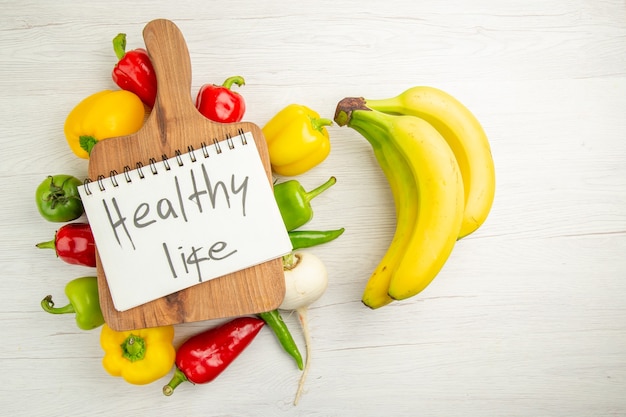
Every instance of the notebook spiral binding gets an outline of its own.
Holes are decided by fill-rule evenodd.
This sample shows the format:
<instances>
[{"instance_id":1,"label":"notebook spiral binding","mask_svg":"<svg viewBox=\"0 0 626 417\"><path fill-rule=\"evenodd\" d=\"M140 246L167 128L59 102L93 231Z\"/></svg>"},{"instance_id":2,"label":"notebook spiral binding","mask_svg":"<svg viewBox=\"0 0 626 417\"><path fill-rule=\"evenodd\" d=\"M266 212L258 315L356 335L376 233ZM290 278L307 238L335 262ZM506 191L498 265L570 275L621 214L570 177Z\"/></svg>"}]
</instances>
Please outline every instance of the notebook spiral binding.
<instances>
[{"instance_id":1,"label":"notebook spiral binding","mask_svg":"<svg viewBox=\"0 0 626 417\"><path fill-rule=\"evenodd\" d=\"M130 172L136 170L140 179L145 179L147 172L156 175L159 173L158 164L162 165L166 172L171 170L170 159L172 159L164 154L158 159L153 157L149 158L149 162L147 167L141 162L137 162L134 169L127 165L123 169L123 176L126 183L132 183ZM235 141L231 135L228 133L223 141L213 138L212 143L202 142L200 148L201 156L205 159L210 157L209 147L213 146L217 155L224 151L222 148L223 144L220 142L224 142L230 151L236 147ZM105 192L107 186L104 182L108 182L114 187L121 186L117 178L119 174L116 170L111 170L109 177L100 174L95 181L100 191ZM177 149L174 153L175 163L181 168L185 163L183 156L188 156L191 163L197 162L196 150L191 145L187 147L187 152L184 153ZM86 178L83 183L86 195L93 195L90 186L93 180ZM247 145L248 141L243 130L239 128L238 135L241 140L241 145Z\"/></svg>"}]
</instances>

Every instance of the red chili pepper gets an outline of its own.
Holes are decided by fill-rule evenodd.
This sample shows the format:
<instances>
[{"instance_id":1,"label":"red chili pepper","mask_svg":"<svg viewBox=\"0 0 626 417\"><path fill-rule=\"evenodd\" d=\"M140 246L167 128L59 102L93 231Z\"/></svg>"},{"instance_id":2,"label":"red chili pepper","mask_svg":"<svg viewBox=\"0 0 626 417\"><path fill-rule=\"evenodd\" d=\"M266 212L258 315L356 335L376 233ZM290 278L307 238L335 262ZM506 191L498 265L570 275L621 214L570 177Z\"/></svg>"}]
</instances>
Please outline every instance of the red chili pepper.
<instances>
[{"instance_id":1,"label":"red chili pepper","mask_svg":"<svg viewBox=\"0 0 626 417\"><path fill-rule=\"evenodd\" d=\"M145 49L139 48L126 52L126 35L120 32L113 40L114 50L119 60L112 72L113 81L122 89L135 93L148 107L153 108L156 97L157 85L156 75L149 56Z\"/></svg>"},{"instance_id":2,"label":"red chili pepper","mask_svg":"<svg viewBox=\"0 0 626 417\"><path fill-rule=\"evenodd\" d=\"M253 340L265 323L261 318L245 316L236 318L219 326L193 336L183 343L177 351L175 363L176 367L173 377L168 384L163 387L163 393L168 396L172 394L179 384L186 381L196 384L202 384L211 382L225 370Z\"/></svg>"},{"instance_id":3,"label":"red chili pepper","mask_svg":"<svg viewBox=\"0 0 626 417\"><path fill-rule=\"evenodd\" d=\"M35 246L39 248L55 249L57 256L67 263L91 267L96 267L95 245L94 238L89 224L85 223L71 223L65 225L58 229L53 240L39 243Z\"/></svg>"},{"instance_id":4,"label":"red chili pepper","mask_svg":"<svg viewBox=\"0 0 626 417\"><path fill-rule=\"evenodd\" d=\"M221 87L213 84L206 84L202 86L198 93L196 100L196 108L207 118L214 121L222 123L232 123L242 121L246 108L243 96L231 90L233 84L240 86L245 85L245 80L240 76L234 76L225 80Z\"/></svg>"}]
</instances>

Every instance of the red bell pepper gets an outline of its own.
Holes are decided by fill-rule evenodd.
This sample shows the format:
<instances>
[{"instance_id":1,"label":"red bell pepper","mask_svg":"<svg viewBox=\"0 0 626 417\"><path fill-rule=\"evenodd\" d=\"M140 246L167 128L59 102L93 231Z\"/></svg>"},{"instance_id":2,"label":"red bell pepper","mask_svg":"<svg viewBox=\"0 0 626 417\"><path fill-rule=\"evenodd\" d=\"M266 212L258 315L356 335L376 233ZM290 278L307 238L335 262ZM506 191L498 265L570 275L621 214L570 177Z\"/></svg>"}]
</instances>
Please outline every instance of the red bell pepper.
<instances>
[{"instance_id":1,"label":"red bell pepper","mask_svg":"<svg viewBox=\"0 0 626 417\"><path fill-rule=\"evenodd\" d=\"M147 107L153 108L156 99L157 83L156 74L147 51L143 48L139 48L126 52L126 35L120 32L113 40L113 47L119 61L115 66L112 72L113 81L122 89L135 93Z\"/></svg>"},{"instance_id":2,"label":"red bell pepper","mask_svg":"<svg viewBox=\"0 0 626 417\"><path fill-rule=\"evenodd\" d=\"M238 122L242 120L246 109L244 97L238 93L231 90L233 84L240 86L245 85L245 80L240 76L235 76L227 78L221 86L210 84L203 85L199 91L196 100L196 108L207 118L213 121L224 123L231 123Z\"/></svg>"},{"instance_id":3,"label":"red bell pepper","mask_svg":"<svg viewBox=\"0 0 626 417\"><path fill-rule=\"evenodd\" d=\"M196 384L209 383L222 373L252 341L264 325L265 321L257 317L245 317L236 318L217 327L213 328L191 337L181 345L177 351L175 362L176 366L174 374L169 383L163 387L163 393L167 396L171 395L179 384L186 381Z\"/></svg>"},{"instance_id":4,"label":"red bell pepper","mask_svg":"<svg viewBox=\"0 0 626 417\"><path fill-rule=\"evenodd\" d=\"M65 225L58 229L53 240L36 244L37 248L55 249L57 256L67 263L77 265L92 267L96 267L95 242L89 223L71 223Z\"/></svg>"}]
</instances>

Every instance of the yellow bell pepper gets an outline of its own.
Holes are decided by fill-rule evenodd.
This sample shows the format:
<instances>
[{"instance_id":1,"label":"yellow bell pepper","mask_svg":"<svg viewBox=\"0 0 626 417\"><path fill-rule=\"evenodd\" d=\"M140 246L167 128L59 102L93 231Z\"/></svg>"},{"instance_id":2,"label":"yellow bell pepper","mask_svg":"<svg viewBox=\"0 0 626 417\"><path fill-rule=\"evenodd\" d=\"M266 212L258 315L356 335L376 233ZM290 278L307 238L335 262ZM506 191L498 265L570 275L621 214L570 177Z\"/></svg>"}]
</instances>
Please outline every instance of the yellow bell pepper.
<instances>
[{"instance_id":1,"label":"yellow bell pepper","mask_svg":"<svg viewBox=\"0 0 626 417\"><path fill-rule=\"evenodd\" d=\"M113 91L109 90L104 90L89 96L76 105L66 118L64 129L65 136L72 151L79 157L88 159L92 148L99 141L109 138L128 135L136 132L142 127L145 117L145 108L140 98L132 92L124 90Z\"/></svg>"},{"instance_id":2,"label":"yellow bell pepper","mask_svg":"<svg viewBox=\"0 0 626 417\"><path fill-rule=\"evenodd\" d=\"M330 119L320 118L320 114L305 106L291 103L279 112L262 128L268 147L271 166L275 173L286 176L295 176L306 172L326 159L330 152L330 140L326 127L333 123Z\"/></svg>"},{"instance_id":3,"label":"yellow bell pepper","mask_svg":"<svg viewBox=\"0 0 626 417\"><path fill-rule=\"evenodd\" d=\"M104 324L101 331L100 344L105 353L102 362L104 368L111 376L122 376L129 384L142 385L153 382L166 375L172 368L174 364L176 353L173 343L174 333L174 327L170 325L129 331L116 331Z\"/></svg>"}]
</instances>

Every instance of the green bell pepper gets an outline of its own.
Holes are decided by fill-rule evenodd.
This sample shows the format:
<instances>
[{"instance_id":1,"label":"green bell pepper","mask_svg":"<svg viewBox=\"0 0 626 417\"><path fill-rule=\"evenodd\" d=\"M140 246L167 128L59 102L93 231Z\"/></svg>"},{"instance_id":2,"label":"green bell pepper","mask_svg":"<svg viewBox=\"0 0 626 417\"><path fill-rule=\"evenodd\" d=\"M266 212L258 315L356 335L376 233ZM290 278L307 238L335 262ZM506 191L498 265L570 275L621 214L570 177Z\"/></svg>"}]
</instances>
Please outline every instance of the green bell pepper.
<instances>
[{"instance_id":1,"label":"green bell pepper","mask_svg":"<svg viewBox=\"0 0 626 417\"><path fill-rule=\"evenodd\" d=\"M77 188L83 184L79 179L71 175L59 174L60 175L49 176L43 181L40 184L36 190L35 197L37 207L42 217L47 220L53 222L67 222L78 218L83 214L84 208Z\"/></svg>"},{"instance_id":2,"label":"green bell pepper","mask_svg":"<svg viewBox=\"0 0 626 417\"><path fill-rule=\"evenodd\" d=\"M313 210L310 203L312 199L336 183L336 177L330 177L330 179L321 185L311 191L307 192L297 180L290 180L274 185L274 195L287 231L291 231L305 224L311 220L313 216Z\"/></svg>"},{"instance_id":3,"label":"green bell pepper","mask_svg":"<svg viewBox=\"0 0 626 417\"><path fill-rule=\"evenodd\" d=\"M46 296L41 302L43 310L52 314L62 314L75 313L76 324L81 329L86 330L90 330L101 326L104 322L99 300L97 277L82 277L73 280L68 283L65 288L65 294L70 302L66 306L55 308L51 295Z\"/></svg>"}]
</instances>

